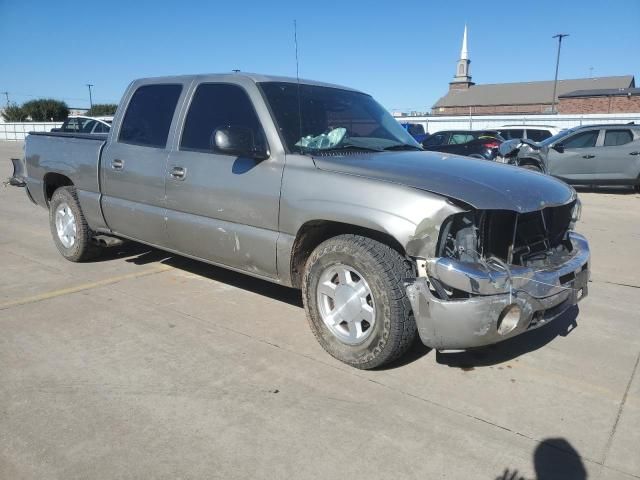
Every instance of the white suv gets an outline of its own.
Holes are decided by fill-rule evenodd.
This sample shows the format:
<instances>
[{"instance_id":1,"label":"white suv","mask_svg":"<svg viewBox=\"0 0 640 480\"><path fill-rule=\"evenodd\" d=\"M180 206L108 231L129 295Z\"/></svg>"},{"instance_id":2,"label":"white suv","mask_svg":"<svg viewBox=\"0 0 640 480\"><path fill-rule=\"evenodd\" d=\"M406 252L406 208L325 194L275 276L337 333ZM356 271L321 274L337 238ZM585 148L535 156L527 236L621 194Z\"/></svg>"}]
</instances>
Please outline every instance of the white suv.
<instances>
[{"instance_id":1,"label":"white suv","mask_svg":"<svg viewBox=\"0 0 640 480\"><path fill-rule=\"evenodd\" d=\"M564 129L557 127L545 125L506 125L496 129L505 140L514 139L520 139L525 138L536 142L540 142L550 137L559 133Z\"/></svg>"}]
</instances>

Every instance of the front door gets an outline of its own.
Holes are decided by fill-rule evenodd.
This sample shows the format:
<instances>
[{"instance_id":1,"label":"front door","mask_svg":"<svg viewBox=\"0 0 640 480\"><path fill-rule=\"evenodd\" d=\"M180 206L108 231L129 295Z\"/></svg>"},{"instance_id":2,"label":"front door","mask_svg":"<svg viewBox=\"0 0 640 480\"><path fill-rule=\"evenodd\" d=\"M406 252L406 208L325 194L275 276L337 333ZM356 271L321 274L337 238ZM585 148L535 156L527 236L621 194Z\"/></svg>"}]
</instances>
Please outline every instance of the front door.
<instances>
[{"instance_id":1,"label":"front door","mask_svg":"<svg viewBox=\"0 0 640 480\"><path fill-rule=\"evenodd\" d=\"M599 129L593 129L589 130L583 130L561 141L564 151L558 152L553 148L549 148L547 162L547 166L549 173L573 183L588 183L597 176L597 156L600 149L596 147L600 131Z\"/></svg>"},{"instance_id":2,"label":"front door","mask_svg":"<svg viewBox=\"0 0 640 480\"><path fill-rule=\"evenodd\" d=\"M267 141L252 102L244 88L234 84L220 83L202 83L195 88L191 103L185 117L183 130L176 147L169 157L166 174L167 226L170 248L203 259L263 276L276 276L276 249L281 181L284 164L284 155L277 155L262 161L213 152L213 133L218 128L231 125L250 129L258 143Z\"/></svg>"},{"instance_id":3,"label":"front door","mask_svg":"<svg viewBox=\"0 0 640 480\"><path fill-rule=\"evenodd\" d=\"M102 207L106 223L112 231L118 234L160 246L165 246L167 242L165 223L165 175L168 156L167 142L175 110L183 88L182 84L153 84L142 86L136 89L132 96L118 130L114 132L102 155L101 168Z\"/></svg>"}]
</instances>

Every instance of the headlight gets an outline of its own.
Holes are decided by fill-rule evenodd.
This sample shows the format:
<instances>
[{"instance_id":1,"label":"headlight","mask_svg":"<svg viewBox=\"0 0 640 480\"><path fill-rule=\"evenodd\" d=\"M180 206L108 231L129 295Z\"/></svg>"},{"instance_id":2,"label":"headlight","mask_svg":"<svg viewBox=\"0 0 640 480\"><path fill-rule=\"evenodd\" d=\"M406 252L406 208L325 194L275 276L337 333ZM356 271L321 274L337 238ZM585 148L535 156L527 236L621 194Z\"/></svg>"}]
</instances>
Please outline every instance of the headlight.
<instances>
[{"instance_id":1,"label":"headlight","mask_svg":"<svg viewBox=\"0 0 640 480\"><path fill-rule=\"evenodd\" d=\"M580 220L581 216L581 209L582 211L580 199L577 198L574 206L572 212L570 227L572 229L574 229L578 221Z\"/></svg>"}]
</instances>

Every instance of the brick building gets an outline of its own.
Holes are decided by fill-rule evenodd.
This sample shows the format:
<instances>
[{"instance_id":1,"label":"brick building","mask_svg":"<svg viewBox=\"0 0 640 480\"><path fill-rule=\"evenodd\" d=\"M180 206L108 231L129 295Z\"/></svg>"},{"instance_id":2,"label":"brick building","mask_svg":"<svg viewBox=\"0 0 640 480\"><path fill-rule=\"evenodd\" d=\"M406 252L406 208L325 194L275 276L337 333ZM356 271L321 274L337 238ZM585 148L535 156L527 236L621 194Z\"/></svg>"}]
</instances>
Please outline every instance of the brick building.
<instances>
[{"instance_id":1,"label":"brick building","mask_svg":"<svg viewBox=\"0 0 640 480\"><path fill-rule=\"evenodd\" d=\"M636 113L640 112L640 88L621 88L619 89L579 90L560 95L559 96L558 112L564 114L618 113Z\"/></svg>"},{"instance_id":2,"label":"brick building","mask_svg":"<svg viewBox=\"0 0 640 480\"><path fill-rule=\"evenodd\" d=\"M554 81L542 81L477 85L472 80L469 69L470 65L467 42L467 28L465 25L461 52L453 81L449 85L449 91L432 106L432 115L457 115L546 114L551 113ZM558 113L633 113L640 112L640 89L635 88L635 81L632 75L563 80L558 80L555 102Z\"/></svg>"}]
</instances>

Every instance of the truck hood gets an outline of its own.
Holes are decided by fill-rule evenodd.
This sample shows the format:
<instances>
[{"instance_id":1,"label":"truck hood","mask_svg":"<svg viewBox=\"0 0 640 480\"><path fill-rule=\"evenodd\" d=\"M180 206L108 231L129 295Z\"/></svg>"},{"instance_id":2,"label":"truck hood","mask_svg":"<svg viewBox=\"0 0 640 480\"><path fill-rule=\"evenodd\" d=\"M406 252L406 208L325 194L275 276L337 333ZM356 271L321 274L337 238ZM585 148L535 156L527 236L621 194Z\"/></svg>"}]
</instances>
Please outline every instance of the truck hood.
<instances>
[{"instance_id":1,"label":"truck hood","mask_svg":"<svg viewBox=\"0 0 640 480\"><path fill-rule=\"evenodd\" d=\"M575 191L564 183L552 177L517 167L495 163L491 161L434 152L409 152L363 153L362 154L314 156L314 162L319 169L396 183L430 192L463 202L477 209L500 209L516 211L521 213L538 210L546 207L567 204L575 199Z\"/></svg>"}]
</instances>

